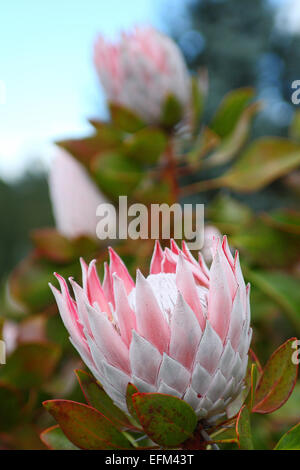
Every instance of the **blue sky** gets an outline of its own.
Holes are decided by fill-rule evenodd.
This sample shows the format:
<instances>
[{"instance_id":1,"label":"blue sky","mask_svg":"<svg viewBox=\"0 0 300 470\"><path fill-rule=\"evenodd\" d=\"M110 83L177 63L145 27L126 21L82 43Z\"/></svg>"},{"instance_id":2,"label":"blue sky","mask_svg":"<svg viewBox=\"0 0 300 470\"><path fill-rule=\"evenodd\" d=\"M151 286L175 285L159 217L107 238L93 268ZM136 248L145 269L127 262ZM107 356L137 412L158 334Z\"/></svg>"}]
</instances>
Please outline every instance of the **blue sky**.
<instances>
[{"instance_id":1,"label":"blue sky","mask_svg":"<svg viewBox=\"0 0 300 470\"><path fill-rule=\"evenodd\" d=\"M86 133L89 129L86 117L104 114L104 99L92 65L92 45L98 32L113 37L122 29L127 29L137 24L149 23L165 31L168 26L164 20L167 14L168 21L175 17L177 21L185 21L180 10L188 0L22 0L2 1L0 20L0 176L9 179L18 176L30 162L38 157L47 162L48 143L56 139ZM286 1L299 6L298 0L268 0L280 6ZM2 99L3 83L5 87L5 103ZM295 7L290 12L295 16Z\"/></svg>"},{"instance_id":2,"label":"blue sky","mask_svg":"<svg viewBox=\"0 0 300 470\"><path fill-rule=\"evenodd\" d=\"M0 85L5 84L6 96L5 102L0 105L0 177L9 178L17 176L33 157L47 154L47 143L57 138L85 133L88 129L86 117L103 114L103 96L92 65L92 45L98 31L113 38L121 29L129 28L138 23L150 23L159 28L164 30L163 9L170 0L56 0L48 1L30 0L12 0L2 3L0 21ZM185 0L171 0L172 5L177 6Z\"/></svg>"}]
</instances>

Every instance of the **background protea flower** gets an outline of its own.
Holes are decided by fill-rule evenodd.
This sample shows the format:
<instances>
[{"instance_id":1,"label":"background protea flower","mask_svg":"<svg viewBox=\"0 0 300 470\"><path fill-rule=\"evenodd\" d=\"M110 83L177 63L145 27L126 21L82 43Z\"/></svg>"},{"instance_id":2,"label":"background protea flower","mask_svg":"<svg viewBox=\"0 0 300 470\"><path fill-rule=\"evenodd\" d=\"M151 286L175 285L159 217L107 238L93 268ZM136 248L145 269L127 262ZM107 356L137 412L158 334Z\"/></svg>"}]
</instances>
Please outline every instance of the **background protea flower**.
<instances>
[{"instance_id":1,"label":"background protea flower","mask_svg":"<svg viewBox=\"0 0 300 470\"><path fill-rule=\"evenodd\" d=\"M64 150L57 148L51 165L49 177L49 187L51 200L57 229L60 233L69 238L73 238L84 235L96 238L96 226L98 221L96 215L96 209L98 205L108 201L100 192L87 173L83 166L69 154Z\"/></svg>"},{"instance_id":2,"label":"background protea flower","mask_svg":"<svg viewBox=\"0 0 300 470\"><path fill-rule=\"evenodd\" d=\"M97 39L94 52L94 61L99 77L109 101L125 106L136 112L144 120L151 123L159 121L162 113L162 105L167 96L171 94L175 96L184 109L188 106L190 92L188 71L181 53L179 49L171 39L150 27L137 28L130 34L123 34L119 43L113 44L106 42L102 36Z\"/></svg>"},{"instance_id":3,"label":"background protea flower","mask_svg":"<svg viewBox=\"0 0 300 470\"><path fill-rule=\"evenodd\" d=\"M204 230L204 241L203 246L201 250L201 252L205 261L209 266L211 262L213 254L213 249L212 251L213 243L214 239L219 238L221 238L221 233L218 229L218 228L212 225L205 225Z\"/></svg>"},{"instance_id":4,"label":"background protea flower","mask_svg":"<svg viewBox=\"0 0 300 470\"><path fill-rule=\"evenodd\" d=\"M85 362L110 396L119 407L127 411L125 399L127 385L130 381L142 392L160 392L180 397L191 405L199 418L214 419L225 413L227 407L242 390L248 359L248 351L251 339L249 296L249 286L245 286L237 252L233 260L225 236L222 243L219 239L215 242L212 265L209 271L200 254L198 263L192 256L184 242L181 251L172 240L170 249L162 250L158 242L155 248L148 277L146 279L138 270L135 284L121 260L114 251L110 248L110 265L105 265L105 276L102 286L99 280L94 261L88 266L82 261L83 289L71 278L75 301L70 297L65 279L57 275L62 292L51 286L57 302L63 321L71 336L71 341Z\"/></svg>"}]
</instances>

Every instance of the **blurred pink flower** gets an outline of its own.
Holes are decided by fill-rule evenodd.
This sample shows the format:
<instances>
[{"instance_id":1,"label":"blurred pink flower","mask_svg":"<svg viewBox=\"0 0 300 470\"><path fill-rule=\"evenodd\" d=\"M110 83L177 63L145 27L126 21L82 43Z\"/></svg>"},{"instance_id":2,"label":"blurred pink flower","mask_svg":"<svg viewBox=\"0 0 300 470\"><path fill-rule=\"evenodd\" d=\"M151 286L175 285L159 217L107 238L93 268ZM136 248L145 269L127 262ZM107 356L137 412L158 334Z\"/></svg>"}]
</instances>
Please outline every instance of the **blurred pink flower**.
<instances>
[{"instance_id":1,"label":"blurred pink flower","mask_svg":"<svg viewBox=\"0 0 300 470\"><path fill-rule=\"evenodd\" d=\"M83 289L71 277L70 282L74 291L75 301L71 298L65 280L57 274L61 292L51 285L59 310L72 342L84 361L117 405L127 412L125 397L127 384L131 381L142 392L157 392L170 394L182 398L193 407L198 417L213 420L225 413L228 406L242 391L248 360L248 351L251 339L249 293L249 286L245 286L237 252L233 259L224 236L223 242L215 240L213 261L209 271L200 253L198 262L193 258L184 242L181 251L174 241L163 251L157 242L150 267L150 274L145 278L138 270L135 284L118 255L110 248L110 266L106 264L104 282L100 283L93 260L88 267L82 260Z\"/></svg>"},{"instance_id":2,"label":"blurred pink flower","mask_svg":"<svg viewBox=\"0 0 300 470\"><path fill-rule=\"evenodd\" d=\"M4 323L2 333L3 340L5 343L6 354L10 354L16 349L18 340L18 333L19 331L18 324L14 322L7 320Z\"/></svg>"},{"instance_id":3,"label":"blurred pink flower","mask_svg":"<svg viewBox=\"0 0 300 470\"><path fill-rule=\"evenodd\" d=\"M206 263L210 264L212 260L213 256L213 240L216 238L220 238L222 237L221 233L218 229L218 228L212 225L205 225L204 230L204 242L203 247L201 251L203 256Z\"/></svg>"},{"instance_id":4,"label":"blurred pink flower","mask_svg":"<svg viewBox=\"0 0 300 470\"><path fill-rule=\"evenodd\" d=\"M63 235L69 238L75 238L84 235L96 238L96 226L98 221L96 215L96 208L101 203L107 202L106 198L102 195L92 180L83 166L69 154L65 151L57 148L50 170L49 179L49 187L51 200L57 229Z\"/></svg>"},{"instance_id":5,"label":"blurred pink flower","mask_svg":"<svg viewBox=\"0 0 300 470\"><path fill-rule=\"evenodd\" d=\"M134 111L147 122L154 123L159 121L162 111L162 105L168 94L173 94L185 109L189 105L190 85L188 71L182 55L176 44L168 37L150 27L136 28L131 34L123 34L118 44L107 43L103 37L99 36L95 44L94 55L94 61L99 77L109 101L122 105Z\"/></svg>"}]
</instances>

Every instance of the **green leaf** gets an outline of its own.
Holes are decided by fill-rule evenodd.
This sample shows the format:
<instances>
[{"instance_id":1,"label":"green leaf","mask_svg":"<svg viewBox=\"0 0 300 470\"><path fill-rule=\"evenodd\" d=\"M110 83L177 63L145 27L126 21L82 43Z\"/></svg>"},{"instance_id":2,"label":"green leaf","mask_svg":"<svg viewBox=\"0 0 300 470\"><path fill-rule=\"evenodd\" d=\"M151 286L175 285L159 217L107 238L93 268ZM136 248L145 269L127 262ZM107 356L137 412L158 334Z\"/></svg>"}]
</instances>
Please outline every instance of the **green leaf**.
<instances>
[{"instance_id":1,"label":"green leaf","mask_svg":"<svg viewBox=\"0 0 300 470\"><path fill-rule=\"evenodd\" d=\"M298 211L287 209L279 209L273 212L263 214L264 219L268 224L281 230L290 233L296 234L300 235L300 212Z\"/></svg>"},{"instance_id":2,"label":"green leaf","mask_svg":"<svg viewBox=\"0 0 300 470\"><path fill-rule=\"evenodd\" d=\"M132 195L132 198L137 201L147 205L152 204L161 204L163 203L172 204L172 193L169 181L163 180L158 181L151 177L145 177L134 191Z\"/></svg>"},{"instance_id":3,"label":"green leaf","mask_svg":"<svg viewBox=\"0 0 300 470\"><path fill-rule=\"evenodd\" d=\"M248 408L244 405L241 409L238 415L236 423L236 432L240 449L247 450L253 450L253 446L250 421L250 416Z\"/></svg>"},{"instance_id":4,"label":"green leaf","mask_svg":"<svg viewBox=\"0 0 300 470\"><path fill-rule=\"evenodd\" d=\"M183 115L183 111L182 106L178 99L173 94L169 94L166 98L163 104L161 117L160 121L163 126L167 128L171 128L174 126L182 119Z\"/></svg>"},{"instance_id":5,"label":"green leaf","mask_svg":"<svg viewBox=\"0 0 300 470\"><path fill-rule=\"evenodd\" d=\"M24 318L28 312L27 311L26 306L16 299L11 293L11 277L6 281L5 279L0 285L0 296L1 314L2 320L5 318L9 319L19 320Z\"/></svg>"},{"instance_id":6,"label":"green leaf","mask_svg":"<svg viewBox=\"0 0 300 470\"><path fill-rule=\"evenodd\" d=\"M47 411L54 417L69 440L75 445L82 449L93 450L133 449L130 443L122 433L104 416L95 409L87 405L67 400L50 400L43 403Z\"/></svg>"},{"instance_id":7,"label":"green leaf","mask_svg":"<svg viewBox=\"0 0 300 470\"><path fill-rule=\"evenodd\" d=\"M108 153L99 156L93 163L92 170L96 181L102 191L113 198L117 198L121 195L129 195L136 187L141 180L143 175L143 173L140 166L132 159L123 155L115 153Z\"/></svg>"},{"instance_id":8,"label":"green leaf","mask_svg":"<svg viewBox=\"0 0 300 470\"><path fill-rule=\"evenodd\" d=\"M245 108L253 97L255 92L253 88L241 88L236 90L230 91L224 98L220 106L209 127L214 131L221 137L223 138L227 136L232 132L236 125L236 124Z\"/></svg>"},{"instance_id":9,"label":"green leaf","mask_svg":"<svg viewBox=\"0 0 300 470\"><path fill-rule=\"evenodd\" d=\"M220 196L217 196L210 205L207 211L207 215L209 219L212 223L217 225L221 232L229 234L236 232L240 232L242 226L248 226L253 219L253 214L250 208L246 205L225 194Z\"/></svg>"},{"instance_id":10,"label":"green leaf","mask_svg":"<svg viewBox=\"0 0 300 470\"><path fill-rule=\"evenodd\" d=\"M247 277L251 283L258 287L262 292L276 302L280 306L300 336L300 299L299 280L284 272L280 271L268 271L258 270L256 271L247 269Z\"/></svg>"},{"instance_id":11,"label":"green leaf","mask_svg":"<svg viewBox=\"0 0 300 470\"><path fill-rule=\"evenodd\" d=\"M290 429L287 433L283 435L275 447L274 450L300 450L300 423L297 424L297 425Z\"/></svg>"},{"instance_id":12,"label":"green leaf","mask_svg":"<svg viewBox=\"0 0 300 470\"><path fill-rule=\"evenodd\" d=\"M226 163L230 161L237 153L242 147L246 141L249 135L252 120L255 115L259 110L261 106L259 102L256 102L251 105L245 109L239 117L234 127L230 133L222 140L220 145L205 161L205 166L210 167Z\"/></svg>"},{"instance_id":13,"label":"green leaf","mask_svg":"<svg viewBox=\"0 0 300 470\"><path fill-rule=\"evenodd\" d=\"M255 393L258 377L258 372L257 365L253 363L250 366L250 372L249 389L249 393L246 402L246 404L250 412L251 412L252 409L254 404Z\"/></svg>"},{"instance_id":14,"label":"green leaf","mask_svg":"<svg viewBox=\"0 0 300 470\"><path fill-rule=\"evenodd\" d=\"M145 124L140 117L135 114L134 112L129 109L115 103L110 103L109 106L112 121L115 126L120 129L129 133L133 133L138 131L144 127L145 127Z\"/></svg>"},{"instance_id":15,"label":"green leaf","mask_svg":"<svg viewBox=\"0 0 300 470\"><path fill-rule=\"evenodd\" d=\"M300 165L300 144L291 141L287 139L276 137L266 137L254 141L238 159L230 170L217 180L219 185L223 185L237 191L246 192L257 191L269 184L276 179L285 175L295 168Z\"/></svg>"},{"instance_id":16,"label":"green leaf","mask_svg":"<svg viewBox=\"0 0 300 470\"><path fill-rule=\"evenodd\" d=\"M225 446L225 450L228 443L230 446L230 448L236 448L236 445L238 445L238 439L237 437L235 428L228 425L228 427L221 428L217 430L217 431L210 435L212 442L222 446L222 451L224 448L224 444ZM233 447L232 444L237 444ZM231 424L234 424L233 420Z\"/></svg>"},{"instance_id":17,"label":"green leaf","mask_svg":"<svg viewBox=\"0 0 300 470\"><path fill-rule=\"evenodd\" d=\"M53 272L58 271L63 277L67 278L72 275L75 278L80 275L80 265L77 258L74 262L67 265L61 264L56 264L38 256L31 254L20 263L15 269L11 275L9 281L9 291L12 298L23 307L23 314L27 313L40 312L42 311L54 302L53 295L49 288L48 283L53 281ZM83 251L80 252L83 256Z\"/></svg>"},{"instance_id":18,"label":"green leaf","mask_svg":"<svg viewBox=\"0 0 300 470\"><path fill-rule=\"evenodd\" d=\"M202 85L201 81L205 81L205 77L201 77L198 73L198 75L191 78L191 100L192 122L192 126L194 130L198 128L197 127L203 114L205 93L203 88L205 88L205 84Z\"/></svg>"},{"instance_id":19,"label":"green leaf","mask_svg":"<svg viewBox=\"0 0 300 470\"><path fill-rule=\"evenodd\" d=\"M166 147L167 141L166 136L161 130L153 128L144 128L133 135L126 141L125 146L125 151L127 156L134 159L143 164L155 164L164 151Z\"/></svg>"},{"instance_id":20,"label":"green leaf","mask_svg":"<svg viewBox=\"0 0 300 470\"><path fill-rule=\"evenodd\" d=\"M43 431L40 435L42 442L51 450L81 450L76 446L70 441L68 439L64 434L59 425L55 425Z\"/></svg>"},{"instance_id":21,"label":"green leaf","mask_svg":"<svg viewBox=\"0 0 300 470\"><path fill-rule=\"evenodd\" d=\"M243 259L249 262L263 267L278 268L290 267L295 261L299 252L300 246L300 238L277 229L269 225L259 216L252 219L252 223L242 227L233 234L230 241L241 253ZM276 250L269 248L276 246ZM285 248L289 245L289 251Z\"/></svg>"},{"instance_id":22,"label":"green leaf","mask_svg":"<svg viewBox=\"0 0 300 470\"><path fill-rule=\"evenodd\" d=\"M124 133L122 130L118 129L112 124L108 122L101 121L94 119L89 119L90 124L95 128L97 132L96 134L101 144L101 149L112 149L121 144L124 138Z\"/></svg>"},{"instance_id":23,"label":"green leaf","mask_svg":"<svg viewBox=\"0 0 300 470\"><path fill-rule=\"evenodd\" d=\"M47 338L49 341L58 345L64 350L74 351L73 347L69 339L69 334L64 325L58 312L56 315L51 315L46 317L46 321L45 330Z\"/></svg>"},{"instance_id":24,"label":"green leaf","mask_svg":"<svg viewBox=\"0 0 300 470\"><path fill-rule=\"evenodd\" d=\"M264 369L256 390L253 412L264 414L273 412L282 406L286 402L293 390L297 379L298 365L292 359L295 349L293 349L293 344L296 338L291 338L278 348L272 355L268 361Z\"/></svg>"},{"instance_id":25,"label":"green leaf","mask_svg":"<svg viewBox=\"0 0 300 470\"><path fill-rule=\"evenodd\" d=\"M132 396L133 401L139 420L148 436L156 443L164 447L176 447L184 441L192 436L194 430L197 424L197 417L190 405L176 397L157 393L138 393Z\"/></svg>"},{"instance_id":26,"label":"green leaf","mask_svg":"<svg viewBox=\"0 0 300 470\"><path fill-rule=\"evenodd\" d=\"M82 370L77 369L75 372L79 382L79 384L88 403L90 405L95 408L99 411L111 421L116 427L121 428L128 428L132 427L132 426L124 412L117 407L106 393L100 384L88 373Z\"/></svg>"},{"instance_id":27,"label":"green leaf","mask_svg":"<svg viewBox=\"0 0 300 470\"><path fill-rule=\"evenodd\" d=\"M48 380L54 371L57 364L60 358L61 352L60 348L57 345L48 343L26 343L19 346L11 355L8 359L5 367L0 368L0 380L5 383L13 385L23 389L35 387L39 387Z\"/></svg>"},{"instance_id":28,"label":"green leaf","mask_svg":"<svg viewBox=\"0 0 300 470\"><path fill-rule=\"evenodd\" d=\"M219 136L217 134L207 127L204 127L201 133L197 137L193 143L193 147L186 156L190 164L195 165L196 167L202 164L202 159L213 149L219 144L220 140Z\"/></svg>"}]
</instances>

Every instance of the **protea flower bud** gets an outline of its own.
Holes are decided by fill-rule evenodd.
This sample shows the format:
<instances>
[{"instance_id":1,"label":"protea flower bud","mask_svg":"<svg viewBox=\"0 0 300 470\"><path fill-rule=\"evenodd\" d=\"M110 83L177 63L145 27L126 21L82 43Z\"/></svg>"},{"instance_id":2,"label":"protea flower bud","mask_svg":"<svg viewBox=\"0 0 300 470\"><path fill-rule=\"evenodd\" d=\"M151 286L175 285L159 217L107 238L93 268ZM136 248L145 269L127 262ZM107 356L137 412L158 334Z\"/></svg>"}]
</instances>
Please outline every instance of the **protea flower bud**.
<instances>
[{"instance_id":1,"label":"protea flower bud","mask_svg":"<svg viewBox=\"0 0 300 470\"><path fill-rule=\"evenodd\" d=\"M155 248L148 277L146 279L138 270L135 284L121 260L114 251L110 248L110 265L105 265L105 276L102 285L98 278L94 261L88 266L82 261L83 289L72 278L70 281L74 291L75 301L70 296L65 280L57 274L62 292L51 286L64 323L70 334L72 342L82 358L117 406L127 412L125 397L127 385L130 381L142 392L159 392L179 397L191 405L200 419L214 420L225 413L227 406L241 393L248 360L248 351L251 339L249 296L249 286L245 286L237 253L233 260L225 236L223 242L215 241L213 261L209 271L201 255L197 263L183 242L182 252L172 240L170 249L162 250L158 242Z\"/></svg>"},{"instance_id":2,"label":"protea flower bud","mask_svg":"<svg viewBox=\"0 0 300 470\"><path fill-rule=\"evenodd\" d=\"M74 238L84 235L96 238L96 226L98 221L96 215L96 209L98 205L107 201L90 178L82 165L69 154L63 150L57 149L50 169L49 180L49 187L51 200L57 229L63 235L69 238Z\"/></svg>"},{"instance_id":3,"label":"protea flower bud","mask_svg":"<svg viewBox=\"0 0 300 470\"><path fill-rule=\"evenodd\" d=\"M150 123L158 122L162 113L162 105L167 96L172 93L184 109L188 106L190 91L188 71L182 55L179 49L171 39L150 27L136 29L130 34L123 34L119 43L113 44L106 42L102 36L97 39L94 52L94 62L101 82L109 101L122 105L134 111L144 120Z\"/></svg>"}]
</instances>

